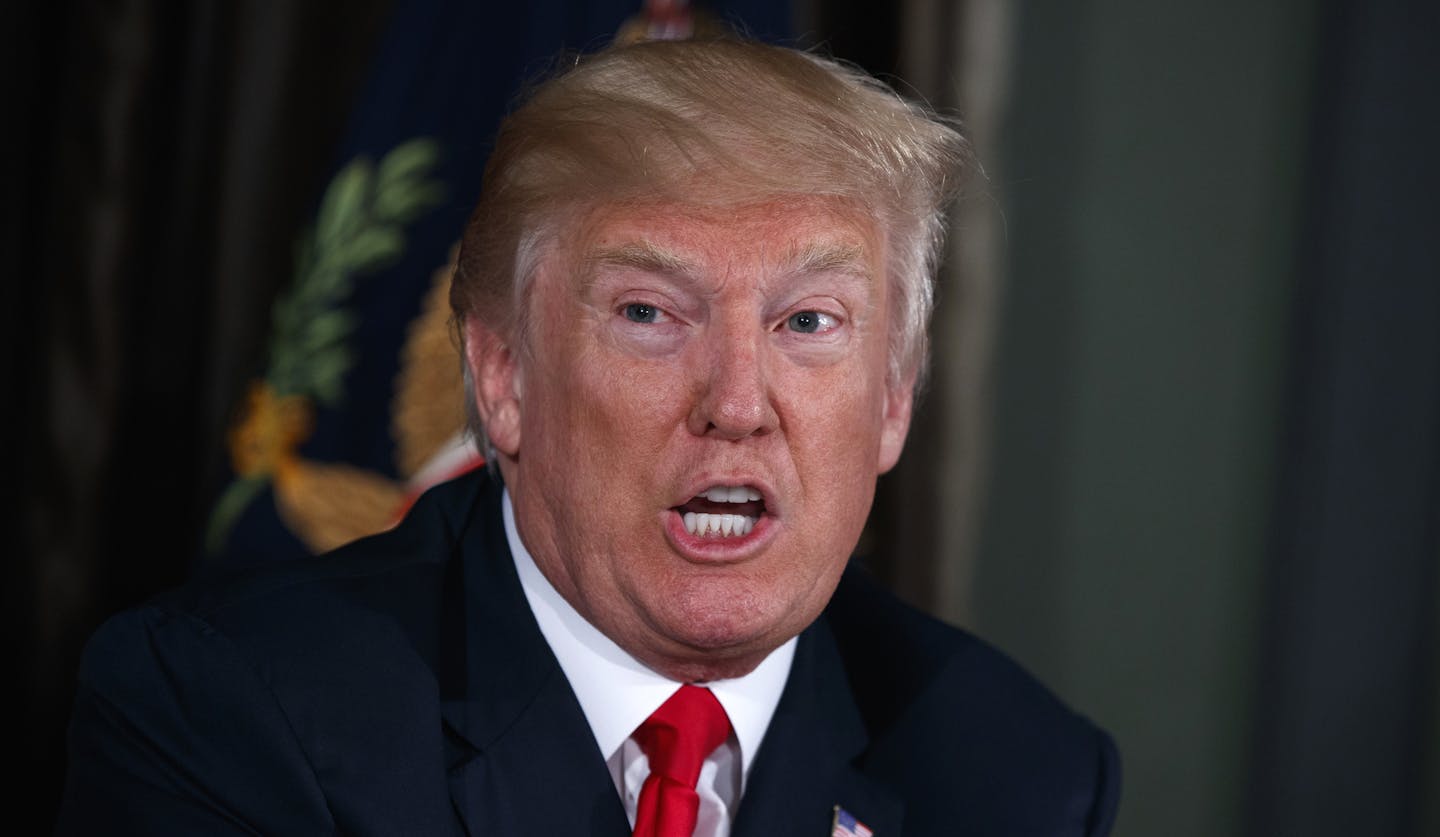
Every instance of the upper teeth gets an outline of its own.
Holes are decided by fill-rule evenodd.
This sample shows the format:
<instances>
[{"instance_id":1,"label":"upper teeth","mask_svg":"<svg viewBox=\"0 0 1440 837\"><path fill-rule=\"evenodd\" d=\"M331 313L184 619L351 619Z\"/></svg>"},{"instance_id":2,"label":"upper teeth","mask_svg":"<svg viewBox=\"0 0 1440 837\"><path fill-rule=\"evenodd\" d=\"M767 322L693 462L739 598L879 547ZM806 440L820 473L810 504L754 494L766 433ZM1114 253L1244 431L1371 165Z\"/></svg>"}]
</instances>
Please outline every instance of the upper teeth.
<instances>
[{"instance_id":1,"label":"upper teeth","mask_svg":"<svg viewBox=\"0 0 1440 837\"><path fill-rule=\"evenodd\" d=\"M743 486L715 486L704 491L699 495L713 502L728 503L741 503L761 500L761 494L756 490Z\"/></svg>"}]
</instances>

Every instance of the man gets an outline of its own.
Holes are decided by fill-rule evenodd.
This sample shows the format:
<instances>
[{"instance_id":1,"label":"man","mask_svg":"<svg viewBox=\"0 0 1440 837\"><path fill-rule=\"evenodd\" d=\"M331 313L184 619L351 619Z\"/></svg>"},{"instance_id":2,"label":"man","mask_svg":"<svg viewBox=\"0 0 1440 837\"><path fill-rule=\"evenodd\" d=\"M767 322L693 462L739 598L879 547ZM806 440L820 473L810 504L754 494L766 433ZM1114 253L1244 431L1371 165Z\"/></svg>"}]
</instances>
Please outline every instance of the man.
<instances>
[{"instance_id":1,"label":"man","mask_svg":"<svg viewBox=\"0 0 1440 837\"><path fill-rule=\"evenodd\" d=\"M323 558L221 585L197 586L111 620L88 647L73 726L63 833L212 833L735 835L849 834L1094 835L1108 833L1118 795L1118 760L1110 739L981 642L905 607L847 565L871 505L876 480L900 455L921 370L943 209L969 159L955 130L865 76L802 52L738 41L641 44L600 53L539 88L503 125L462 248L452 293L475 429L494 470L433 489L398 528Z\"/></svg>"}]
</instances>

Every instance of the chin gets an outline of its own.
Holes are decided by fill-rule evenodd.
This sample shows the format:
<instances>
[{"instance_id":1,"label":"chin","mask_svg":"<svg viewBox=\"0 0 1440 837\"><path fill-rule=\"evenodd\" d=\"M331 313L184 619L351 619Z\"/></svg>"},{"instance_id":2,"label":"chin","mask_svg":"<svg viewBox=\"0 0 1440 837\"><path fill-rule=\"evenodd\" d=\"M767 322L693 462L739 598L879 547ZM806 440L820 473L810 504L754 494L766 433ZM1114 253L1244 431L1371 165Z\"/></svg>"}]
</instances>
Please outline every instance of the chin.
<instances>
[{"instance_id":1,"label":"chin","mask_svg":"<svg viewBox=\"0 0 1440 837\"><path fill-rule=\"evenodd\" d=\"M805 628L818 614L818 610L802 620L794 618L795 608L770 601L764 609L748 598L719 605L715 601L691 602L692 607L681 607L667 614L668 628L665 632L674 650L657 668L674 677L673 670L685 669L687 681L724 679L746 674L778 647Z\"/></svg>"},{"instance_id":2,"label":"chin","mask_svg":"<svg viewBox=\"0 0 1440 837\"><path fill-rule=\"evenodd\" d=\"M708 648L682 647L674 654L643 661L654 670L674 680L685 682L706 682L736 678L750 673L776 648L783 644L783 640L770 645L747 647Z\"/></svg>"}]
</instances>

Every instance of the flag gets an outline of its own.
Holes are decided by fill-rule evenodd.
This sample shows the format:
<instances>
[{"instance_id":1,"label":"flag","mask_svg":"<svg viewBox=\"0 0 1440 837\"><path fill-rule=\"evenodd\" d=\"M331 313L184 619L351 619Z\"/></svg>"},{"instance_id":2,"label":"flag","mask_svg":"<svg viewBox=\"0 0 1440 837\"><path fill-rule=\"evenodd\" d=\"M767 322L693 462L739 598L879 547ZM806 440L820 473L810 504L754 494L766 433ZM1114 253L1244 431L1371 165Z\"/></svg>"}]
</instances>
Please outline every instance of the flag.
<instances>
[{"instance_id":1,"label":"flag","mask_svg":"<svg viewBox=\"0 0 1440 837\"><path fill-rule=\"evenodd\" d=\"M391 526L424 488L481 464L467 436L459 360L449 328L448 285L459 235L476 200L493 133L517 91L563 51L591 50L618 38L677 37L725 21L761 37L788 37L790 3L741 0L713 3L708 13L680 0L559 0L490 4L445 0L411 0L396 4L351 114L330 180L318 200L312 225L298 239L292 284L274 306L266 362L241 400L227 439L231 477L213 504L207 528L204 565L232 567L317 553Z\"/></svg>"},{"instance_id":2,"label":"flag","mask_svg":"<svg viewBox=\"0 0 1440 837\"><path fill-rule=\"evenodd\" d=\"M861 823L849 812L837 805L834 809L834 815L832 823L832 837L872 837L873 831Z\"/></svg>"}]
</instances>

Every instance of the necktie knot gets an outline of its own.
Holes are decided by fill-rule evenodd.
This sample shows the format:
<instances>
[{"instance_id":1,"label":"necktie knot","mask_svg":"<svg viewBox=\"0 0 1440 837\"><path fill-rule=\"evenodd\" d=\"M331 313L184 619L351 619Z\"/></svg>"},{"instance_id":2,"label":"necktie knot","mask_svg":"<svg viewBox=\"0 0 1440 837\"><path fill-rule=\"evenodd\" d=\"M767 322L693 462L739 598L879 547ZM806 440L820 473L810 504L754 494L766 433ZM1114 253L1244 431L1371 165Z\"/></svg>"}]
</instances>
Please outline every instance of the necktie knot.
<instances>
[{"instance_id":1,"label":"necktie knot","mask_svg":"<svg viewBox=\"0 0 1440 837\"><path fill-rule=\"evenodd\" d=\"M704 759L730 736L731 724L723 708L709 689L688 684L682 686L637 729L633 736L649 761L650 774L643 785L637 808L635 835L663 837L689 837L695 826L698 800L695 788Z\"/></svg>"}]
</instances>

